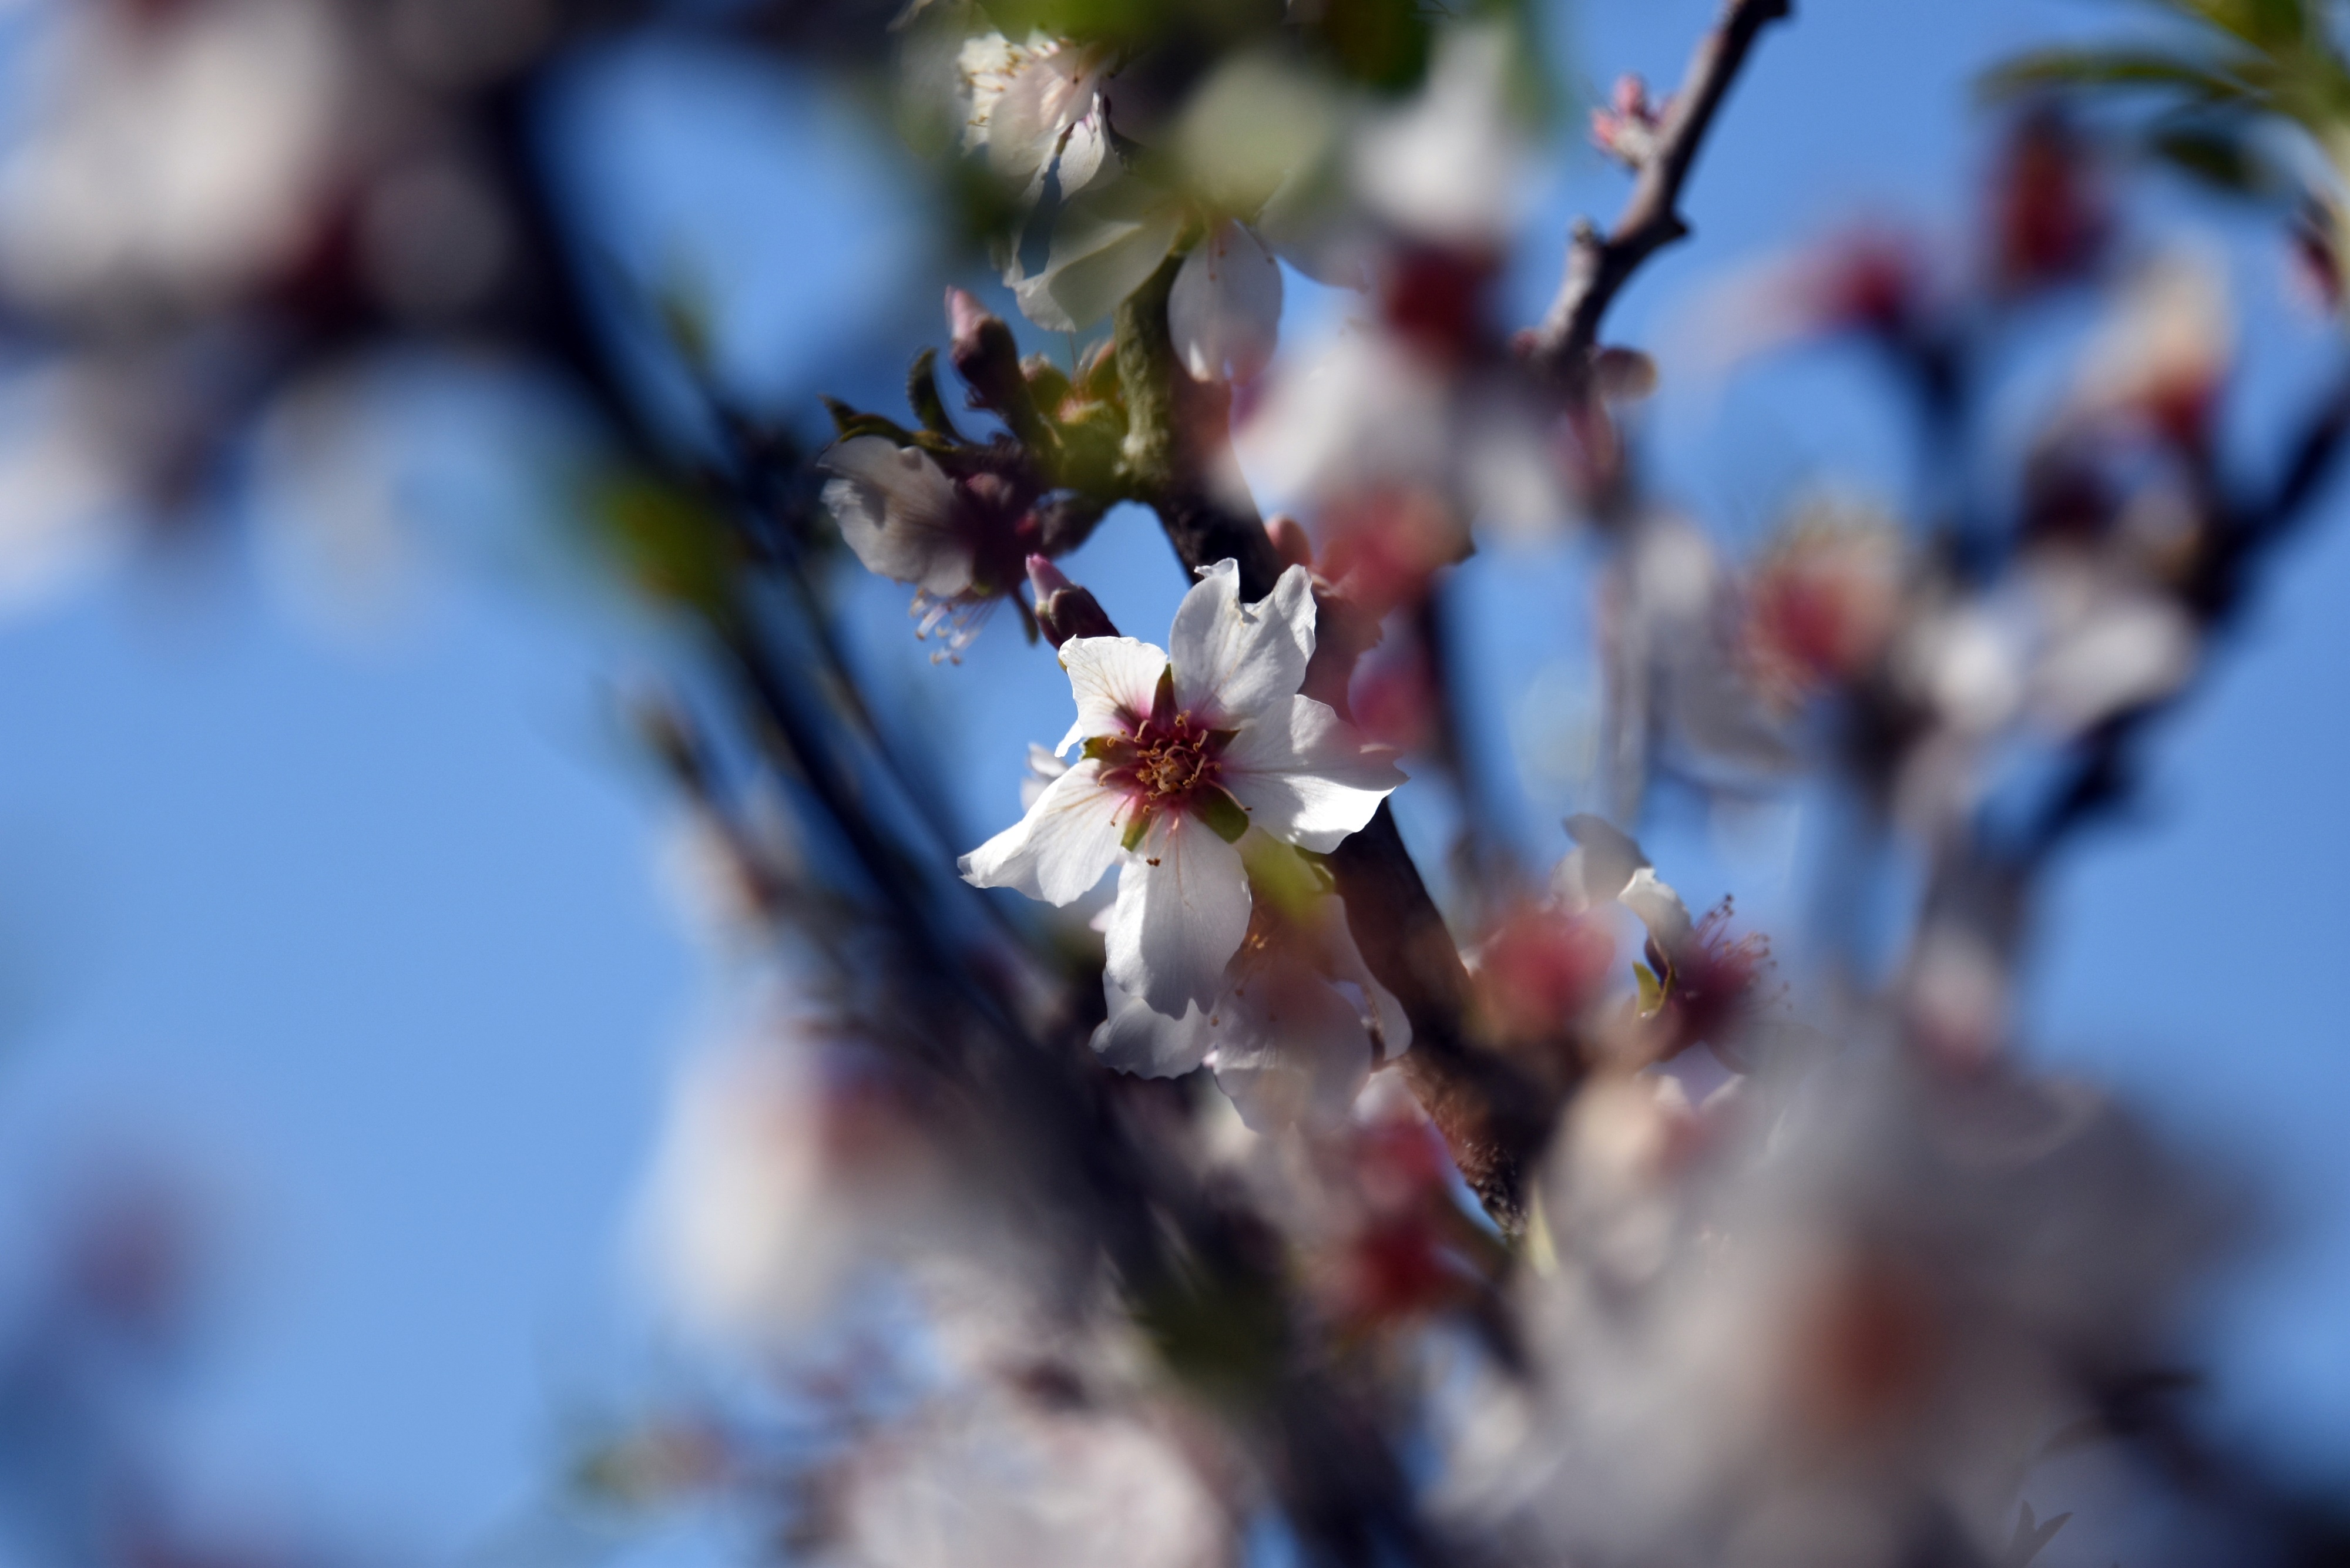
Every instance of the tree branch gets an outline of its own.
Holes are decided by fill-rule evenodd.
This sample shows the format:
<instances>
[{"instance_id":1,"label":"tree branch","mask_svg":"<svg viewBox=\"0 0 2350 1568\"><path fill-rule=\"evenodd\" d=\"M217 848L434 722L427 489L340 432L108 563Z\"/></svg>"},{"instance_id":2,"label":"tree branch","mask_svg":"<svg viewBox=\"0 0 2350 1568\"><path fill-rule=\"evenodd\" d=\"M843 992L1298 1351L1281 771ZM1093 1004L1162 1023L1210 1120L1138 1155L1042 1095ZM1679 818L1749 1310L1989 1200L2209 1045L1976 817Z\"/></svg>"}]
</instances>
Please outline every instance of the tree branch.
<instances>
[{"instance_id":1,"label":"tree branch","mask_svg":"<svg viewBox=\"0 0 2350 1568\"><path fill-rule=\"evenodd\" d=\"M1525 357L1534 369L1577 391L1588 378L1601 320L1616 296L1650 254L1690 233L1678 208L1681 190L1717 112L1763 26L1792 15L1792 0L1728 0L1720 20L1700 43L1659 129L1657 145L1640 169L1633 192L1613 230L1604 236L1587 220L1577 222L1561 286L1543 322L1532 332Z\"/></svg>"}]
</instances>

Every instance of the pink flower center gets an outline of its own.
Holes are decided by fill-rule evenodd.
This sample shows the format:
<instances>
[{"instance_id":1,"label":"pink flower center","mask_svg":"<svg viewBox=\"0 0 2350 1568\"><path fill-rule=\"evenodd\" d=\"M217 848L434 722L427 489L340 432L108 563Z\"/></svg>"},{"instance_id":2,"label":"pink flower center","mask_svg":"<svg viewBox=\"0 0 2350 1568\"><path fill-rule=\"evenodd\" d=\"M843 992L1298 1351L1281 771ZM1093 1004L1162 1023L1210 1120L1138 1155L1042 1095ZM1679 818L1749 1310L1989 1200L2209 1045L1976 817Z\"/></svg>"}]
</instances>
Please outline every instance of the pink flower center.
<instances>
[{"instance_id":1,"label":"pink flower center","mask_svg":"<svg viewBox=\"0 0 2350 1568\"><path fill-rule=\"evenodd\" d=\"M1100 737L1089 748L1102 762L1103 783L1129 794L1154 809L1180 809L1196 792L1218 785L1219 758L1230 733L1207 730L1187 712L1174 715L1171 720L1146 719L1128 734Z\"/></svg>"},{"instance_id":2,"label":"pink flower center","mask_svg":"<svg viewBox=\"0 0 2350 1568\"><path fill-rule=\"evenodd\" d=\"M1149 714L1125 720L1126 732L1095 736L1085 742L1084 756L1099 763L1101 783L1128 795L1133 806L1128 819L1128 847L1132 847L1152 820L1163 813L1180 811L1192 815L1229 841L1236 841L1247 829L1247 812L1222 784L1221 758L1237 732L1212 729L1189 711L1175 710L1171 673L1162 677Z\"/></svg>"}]
</instances>

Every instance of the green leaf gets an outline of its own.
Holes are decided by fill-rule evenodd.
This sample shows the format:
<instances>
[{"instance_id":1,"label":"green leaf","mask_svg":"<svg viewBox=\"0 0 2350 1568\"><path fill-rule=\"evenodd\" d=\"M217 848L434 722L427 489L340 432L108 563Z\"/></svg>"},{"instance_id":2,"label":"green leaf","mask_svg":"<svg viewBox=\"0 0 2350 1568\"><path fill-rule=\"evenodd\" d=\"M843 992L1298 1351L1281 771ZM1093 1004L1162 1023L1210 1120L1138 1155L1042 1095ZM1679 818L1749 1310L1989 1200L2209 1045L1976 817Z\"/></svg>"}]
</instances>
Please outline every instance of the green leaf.
<instances>
[{"instance_id":1,"label":"green leaf","mask_svg":"<svg viewBox=\"0 0 2350 1568\"><path fill-rule=\"evenodd\" d=\"M2148 154L2198 181L2233 194L2254 196L2274 195L2286 185L2282 176L2241 129L2217 125L2179 125L2154 130L2145 139Z\"/></svg>"},{"instance_id":2,"label":"green leaf","mask_svg":"<svg viewBox=\"0 0 2350 1568\"><path fill-rule=\"evenodd\" d=\"M2313 13L2310 0L2166 0L2174 8L2248 44L2268 50L2301 46L2320 33L2319 18Z\"/></svg>"},{"instance_id":3,"label":"green leaf","mask_svg":"<svg viewBox=\"0 0 2350 1568\"><path fill-rule=\"evenodd\" d=\"M1985 98L1997 102L2052 88L2143 88L2172 89L2205 102L2255 101L2258 96L2245 82L2199 63L2170 55L2126 50L2050 49L2022 56L1991 69L1979 78L1978 90Z\"/></svg>"},{"instance_id":4,"label":"green leaf","mask_svg":"<svg viewBox=\"0 0 2350 1568\"><path fill-rule=\"evenodd\" d=\"M629 576L648 593L658 598L707 609L717 608L729 599L737 562L725 524L693 493L649 475L632 472L607 478L593 487L587 510L606 544L620 556Z\"/></svg>"}]
</instances>

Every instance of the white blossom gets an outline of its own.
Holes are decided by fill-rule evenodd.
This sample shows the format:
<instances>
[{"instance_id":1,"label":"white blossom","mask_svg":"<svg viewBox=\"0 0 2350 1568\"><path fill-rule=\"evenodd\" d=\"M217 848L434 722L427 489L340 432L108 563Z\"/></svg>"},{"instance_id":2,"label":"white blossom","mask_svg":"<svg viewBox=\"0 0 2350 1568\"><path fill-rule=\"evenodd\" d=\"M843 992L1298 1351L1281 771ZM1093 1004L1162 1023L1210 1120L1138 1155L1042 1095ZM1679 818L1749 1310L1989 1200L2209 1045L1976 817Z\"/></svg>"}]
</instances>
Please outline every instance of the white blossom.
<instances>
[{"instance_id":1,"label":"white blossom","mask_svg":"<svg viewBox=\"0 0 2350 1568\"><path fill-rule=\"evenodd\" d=\"M1523 200L1526 149L1523 129L1510 114L1513 33L1501 24L1446 27L1440 34L1425 86L1412 100L1366 126L1354 142L1354 184L1370 207L1399 229L1436 243L1473 247L1496 246L1506 241Z\"/></svg>"},{"instance_id":2,"label":"white blossom","mask_svg":"<svg viewBox=\"0 0 2350 1568\"><path fill-rule=\"evenodd\" d=\"M983 152L991 168L1036 200L1049 173L1056 173L1064 197L1087 187L1102 168L1108 151L1108 114L1102 90L1114 60L1107 46L1077 44L1035 34L1017 45L992 32L967 39L958 58L958 74L965 100L964 146Z\"/></svg>"},{"instance_id":3,"label":"white blossom","mask_svg":"<svg viewBox=\"0 0 2350 1568\"><path fill-rule=\"evenodd\" d=\"M868 1269L920 1239L934 1245L975 1233L940 1176L925 1137L850 1049L826 1039L804 1020L789 1019L754 1029L689 1059L677 1080L660 1149L637 1215L639 1254L661 1298L686 1329L717 1341L759 1346L785 1345L825 1315Z\"/></svg>"},{"instance_id":4,"label":"white blossom","mask_svg":"<svg viewBox=\"0 0 2350 1568\"><path fill-rule=\"evenodd\" d=\"M840 441L825 453L821 465L830 475L821 494L851 550L868 569L945 599L972 588L977 543L962 524L958 494L953 483L929 455L913 447L900 447L881 435L866 435Z\"/></svg>"},{"instance_id":5,"label":"white blossom","mask_svg":"<svg viewBox=\"0 0 2350 1568\"><path fill-rule=\"evenodd\" d=\"M1042 793L1020 822L962 858L962 874L978 887L1009 887L1060 906L1082 897L1114 863L1122 869L1107 933L1108 979L1159 1012L1180 1019L1188 1004L1212 1005L1250 922L1251 894L1239 842L1249 833L1325 853L1365 825L1402 776L1383 750L1367 746L1327 705L1298 694L1315 643L1315 609L1306 571L1293 566L1262 603L1242 604L1235 562L1207 567L1177 612L1169 652L1129 638L1073 639L1059 650L1079 712L1059 750L1082 743L1081 758Z\"/></svg>"},{"instance_id":6,"label":"white blossom","mask_svg":"<svg viewBox=\"0 0 2350 1568\"><path fill-rule=\"evenodd\" d=\"M1301 898L1264 897L1256 902L1249 935L1227 969L1221 992L1210 1005L1190 1004L1180 1018L1170 1018L1104 978L1109 1016L1095 1033L1094 1047L1109 1064L1148 1077L1175 1076L1208 1065L1251 1129L1265 1132L1300 1124L1325 1130L1344 1120L1375 1065L1408 1049L1412 1031L1399 1002L1370 974L1347 927L1344 904L1333 894L1315 892Z\"/></svg>"}]
</instances>

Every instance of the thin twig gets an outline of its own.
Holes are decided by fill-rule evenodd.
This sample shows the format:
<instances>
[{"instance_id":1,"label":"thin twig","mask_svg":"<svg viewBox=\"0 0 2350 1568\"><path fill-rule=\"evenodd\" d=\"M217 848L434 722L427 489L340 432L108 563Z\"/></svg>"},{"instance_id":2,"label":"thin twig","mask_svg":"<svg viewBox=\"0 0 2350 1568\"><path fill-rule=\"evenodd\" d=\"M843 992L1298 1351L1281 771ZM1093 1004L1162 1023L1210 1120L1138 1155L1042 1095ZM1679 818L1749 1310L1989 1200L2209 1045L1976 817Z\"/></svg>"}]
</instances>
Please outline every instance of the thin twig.
<instances>
[{"instance_id":1,"label":"thin twig","mask_svg":"<svg viewBox=\"0 0 2350 1568\"><path fill-rule=\"evenodd\" d=\"M1729 0L1720 19L1694 51L1682 85L1668 107L1654 150L1642 163L1634 189L1613 230L1603 236L1588 220L1579 221L1571 241L1562 285L1542 323L1530 335L1525 352L1529 364L1569 389L1580 390L1589 373L1601 320L1617 293L1649 255L1691 232L1678 209L1681 190L1719 109L1763 26L1792 16L1792 0Z\"/></svg>"}]
</instances>

